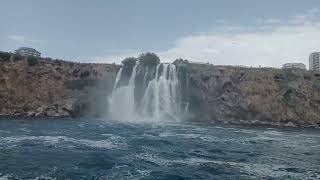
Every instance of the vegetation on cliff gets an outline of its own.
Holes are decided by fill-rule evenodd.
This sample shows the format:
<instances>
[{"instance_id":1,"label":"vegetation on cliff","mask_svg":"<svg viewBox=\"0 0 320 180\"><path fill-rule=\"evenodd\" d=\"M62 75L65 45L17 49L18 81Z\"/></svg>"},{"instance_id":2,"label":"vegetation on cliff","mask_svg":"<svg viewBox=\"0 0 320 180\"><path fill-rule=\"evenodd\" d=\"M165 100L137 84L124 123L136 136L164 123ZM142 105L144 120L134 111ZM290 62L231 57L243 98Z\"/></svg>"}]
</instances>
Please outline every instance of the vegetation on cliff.
<instances>
[{"instance_id":1,"label":"vegetation on cliff","mask_svg":"<svg viewBox=\"0 0 320 180\"><path fill-rule=\"evenodd\" d=\"M122 61L122 65L125 66L130 67L128 68L133 68L138 60L137 58L133 57L129 57L127 58L126 58Z\"/></svg>"},{"instance_id":2,"label":"vegetation on cliff","mask_svg":"<svg viewBox=\"0 0 320 180\"><path fill-rule=\"evenodd\" d=\"M0 60L3 61L9 61L11 56L11 54L7 52L4 52L0 51Z\"/></svg>"},{"instance_id":3,"label":"vegetation on cliff","mask_svg":"<svg viewBox=\"0 0 320 180\"><path fill-rule=\"evenodd\" d=\"M139 62L142 66L153 67L154 67L160 63L160 58L154 53L148 52L146 53L141 53L143 54L139 55L138 60L139 58Z\"/></svg>"},{"instance_id":4,"label":"vegetation on cliff","mask_svg":"<svg viewBox=\"0 0 320 180\"><path fill-rule=\"evenodd\" d=\"M122 75L121 73L122 80L119 85L128 84L130 78L132 74L132 71L134 67L138 62L139 64L139 69L137 70L137 74L136 81L141 81L140 84L142 88L142 74L144 74L147 69L151 72L155 72L156 68L156 66L160 63L160 59L155 53L147 52L148 53L143 53L138 56L138 58L132 57L125 58L122 62ZM151 77L154 73L150 73L148 77L150 79Z\"/></svg>"},{"instance_id":5,"label":"vegetation on cliff","mask_svg":"<svg viewBox=\"0 0 320 180\"><path fill-rule=\"evenodd\" d=\"M122 69L123 67L122 72L123 76L128 77L132 74L133 67L135 66L138 60L137 58L133 57L127 57L129 58L125 58L122 62L122 66L123 64Z\"/></svg>"},{"instance_id":6,"label":"vegetation on cliff","mask_svg":"<svg viewBox=\"0 0 320 180\"><path fill-rule=\"evenodd\" d=\"M39 64L39 59L36 57L32 56L28 56L27 59L28 65L30 66L34 66Z\"/></svg>"}]
</instances>

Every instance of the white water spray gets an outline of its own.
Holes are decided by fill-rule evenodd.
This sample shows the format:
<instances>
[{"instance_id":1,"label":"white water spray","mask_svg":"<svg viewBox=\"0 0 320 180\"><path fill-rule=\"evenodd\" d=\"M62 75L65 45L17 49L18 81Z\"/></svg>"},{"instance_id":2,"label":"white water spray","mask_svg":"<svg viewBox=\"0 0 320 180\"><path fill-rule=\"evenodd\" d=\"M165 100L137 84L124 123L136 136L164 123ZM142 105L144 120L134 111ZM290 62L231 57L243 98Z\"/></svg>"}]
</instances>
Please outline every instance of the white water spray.
<instances>
[{"instance_id":1,"label":"white water spray","mask_svg":"<svg viewBox=\"0 0 320 180\"><path fill-rule=\"evenodd\" d=\"M133 121L143 120L148 121L175 120L179 120L180 114L180 104L178 94L178 80L177 71L175 65L171 64L159 64L156 68L155 76L152 80L147 82L147 78L149 69L147 67L143 75L143 79L142 86L145 89L142 98L137 100L135 97L135 82L138 65L134 66L129 82L127 86L118 86L119 81L121 81L121 77L122 69L118 72L111 98L109 100L109 107L112 118L120 120Z\"/></svg>"},{"instance_id":2,"label":"white water spray","mask_svg":"<svg viewBox=\"0 0 320 180\"><path fill-rule=\"evenodd\" d=\"M116 89L118 83L121 78L123 68L121 67L119 71L116 76L116 79L114 84L113 91Z\"/></svg>"},{"instance_id":3,"label":"white water spray","mask_svg":"<svg viewBox=\"0 0 320 180\"><path fill-rule=\"evenodd\" d=\"M119 83L121 77L122 69L122 68L118 71L117 77L119 77L118 81L116 80L112 94L111 98L109 100L109 110L112 117L113 118L121 120L125 120L134 119L136 118L135 103L134 91L135 87L135 83L136 69L138 65L135 65L133 69L132 74L129 80L129 82L127 86L122 86L117 88L117 84Z\"/></svg>"}]
</instances>

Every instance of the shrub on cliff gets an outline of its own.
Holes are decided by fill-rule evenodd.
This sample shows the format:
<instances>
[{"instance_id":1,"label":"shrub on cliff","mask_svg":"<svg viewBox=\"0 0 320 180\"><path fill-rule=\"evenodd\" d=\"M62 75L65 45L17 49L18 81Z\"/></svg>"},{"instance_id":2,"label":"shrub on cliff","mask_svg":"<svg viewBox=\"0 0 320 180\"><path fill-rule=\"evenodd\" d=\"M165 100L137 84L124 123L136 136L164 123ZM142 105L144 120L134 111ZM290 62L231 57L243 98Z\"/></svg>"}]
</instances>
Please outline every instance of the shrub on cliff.
<instances>
[{"instance_id":1,"label":"shrub on cliff","mask_svg":"<svg viewBox=\"0 0 320 180\"><path fill-rule=\"evenodd\" d=\"M122 62L123 66L129 67L133 68L131 67L134 67L137 61L137 58L131 57L127 57L129 58L125 58Z\"/></svg>"},{"instance_id":2,"label":"shrub on cliff","mask_svg":"<svg viewBox=\"0 0 320 180\"><path fill-rule=\"evenodd\" d=\"M155 53L147 52L148 53L144 53L140 55L139 54L138 60L139 58L139 62L141 65L150 67L158 65L160 63L160 59Z\"/></svg>"},{"instance_id":3,"label":"shrub on cliff","mask_svg":"<svg viewBox=\"0 0 320 180\"><path fill-rule=\"evenodd\" d=\"M172 63L176 65L181 64L186 64L190 62L186 59L178 58L180 59L177 59Z\"/></svg>"},{"instance_id":4,"label":"shrub on cliff","mask_svg":"<svg viewBox=\"0 0 320 180\"><path fill-rule=\"evenodd\" d=\"M18 54L14 54L13 57L13 61L19 61L23 60L23 56L22 56Z\"/></svg>"},{"instance_id":5,"label":"shrub on cliff","mask_svg":"<svg viewBox=\"0 0 320 180\"><path fill-rule=\"evenodd\" d=\"M0 60L5 61L9 61L11 56L11 54L7 52L4 52L0 51Z\"/></svg>"},{"instance_id":6,"label":"shrub on cliff","mask_svg":"<svg viewBox=\"0 0 320 180\"><path fill-rule=\"evenodd\" d=\"M81 72L80 77L81 78L85 78L90 76L90 72L88 71L83 71L85 72Z\"/></svg>"},{"instance_id":7,"label":"shrub on cliff","mask_svg":"<svg viewBox=\"0 0 320 180\"><path fill-rule=\"evenodd\" d=\"M33 66L39 64L39 61L37 57L32 56L28 56L27 58L27 62L29 66Z\"/></svg>"},{"instance_id":8,"label":"shrub on cliff","mask_svg":"<svg viewBox=\"0 0 320 180\"><path fill-rule=\"evenodd\" d=\"M135 65L137 61L137 58L131 57L127 58L126 58L122 61L123 67L122 74L125 78L130 76L132 73L133 68Z\"/></svg>"}]
</instances>

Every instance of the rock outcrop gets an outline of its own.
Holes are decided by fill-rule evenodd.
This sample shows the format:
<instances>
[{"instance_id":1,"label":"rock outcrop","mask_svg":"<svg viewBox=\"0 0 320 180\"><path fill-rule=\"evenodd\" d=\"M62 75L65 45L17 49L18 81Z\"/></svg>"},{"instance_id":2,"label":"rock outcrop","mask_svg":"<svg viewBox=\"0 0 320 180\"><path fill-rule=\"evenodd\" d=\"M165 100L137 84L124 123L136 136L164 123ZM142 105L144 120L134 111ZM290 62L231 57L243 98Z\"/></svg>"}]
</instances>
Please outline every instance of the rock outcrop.
<instances>
[{"instance_id":1,"label":"rock outcrop","mask_svg":"<svg viewBox=\"0 0 320 180\"><path fill-rule=\"evenodd\" d=\"M246 68L222 66L217 66L201 64L192 64L185 63L178 65L186 70L188 75L188 86L186 90L187 97L189 102L190 118L196 121L219 122L238 124L262 124L281 126L320 126L320 72L314 72L296 69L288 70L265 68Z\"/></svg>"},{"instance_id":2,"label":"rock outcrop","mask_svg":"<svg viewBox=\"0 0 320 180\"><path fill-rule=\"evenodd\" d=\"M110 64L90 64L69 62L58 60L44 59L40 59L37 65L31 65L24 58L12 61L0 61L0 115L30 116L44 116L49 117L76 116L85 114L98 115L102 112L106 112L107 107L107 103L106 99L112 89L114 79L119 66ZM106 108L105 110L99 110L102 108Z\"/></svg>"}]
</instances>

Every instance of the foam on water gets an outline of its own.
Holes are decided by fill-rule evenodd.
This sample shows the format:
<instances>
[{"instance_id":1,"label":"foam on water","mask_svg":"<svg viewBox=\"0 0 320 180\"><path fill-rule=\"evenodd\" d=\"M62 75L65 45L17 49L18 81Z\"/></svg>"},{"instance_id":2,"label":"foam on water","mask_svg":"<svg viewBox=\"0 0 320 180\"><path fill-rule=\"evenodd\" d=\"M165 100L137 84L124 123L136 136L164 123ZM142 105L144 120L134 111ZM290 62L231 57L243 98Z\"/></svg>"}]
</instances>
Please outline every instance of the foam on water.
<instances>
[{"instance_id":1,"label":"foam on water","mask_svg":"<svg viewBox=\"0 0 320 180\"><path fill-rule=\"evenodd\" d=\"M174 133L162 132L164 133L160 133L159 136L160 137L179 137L187 139L189 138L192 139L199 138L203 135L199 134L195 134L189 133L191 134L187 133L189 134L180 134Z\"/></svg>"},{"instance_id":2,"label":"foam on water","mask_svg":"<svg viewBox=\"0 0 320 180\"><path fill-rule=\"evenodd\" d=\"M222 165L226 167L228 167L232 166L232 167L241 169L243 171L256 177L267 177L271 175L272 175L273 178L278 178L282 177L289 176L304 178L310 178L314 176L320 177L320 172L319 174L315 173L316 169L307 171L304 175L298 172L292 172L284 170L286 169L290 169L290 166L280 165L263 164L249 163L240 162L224 161L213 160L200 158L188 158L181 160L173 160L162 158L157 155L153 154L147 154L149 153L145 154L139 154L134 157L140 159L145 160L151 162L160 166L175 166L178 164L194 166L198 166L202 164L213 164Z\"/></svg>"},{"instance_id":3,"label":"foam on water","mask_svg":"<svg viewBox=\"0 0 320 180\"><path fill-rule=\"evenodd\" d=\"M0 180L9 180L9 176L7 175L3 175L2 177L0 172Z\"/></svg>"},{"instance_id":4,"label":"foam on water","mask_svg":"<svg viewBox=\"0 0 320 180\"><path fill-rule=\"evenodd\" d=\"M126 144L120 141L118 136L116 137L111 136L107 139L103 140L97 140L79 139L71 138L64 136L16 136L14 137L8 137L0 138L0 144L4 147L14 147L19 145L19 143L22 143L27 141L31 141L31 142L36 144L41 143L45 145L56 146L57 146L61 145L63 148L67 146L63 146L63 144L67 144L69 146L66 147L74 147L71 144L85 146L94 148L111 149L116 148L120 146L124 147Z\"/></svg>"}]
</instances>

